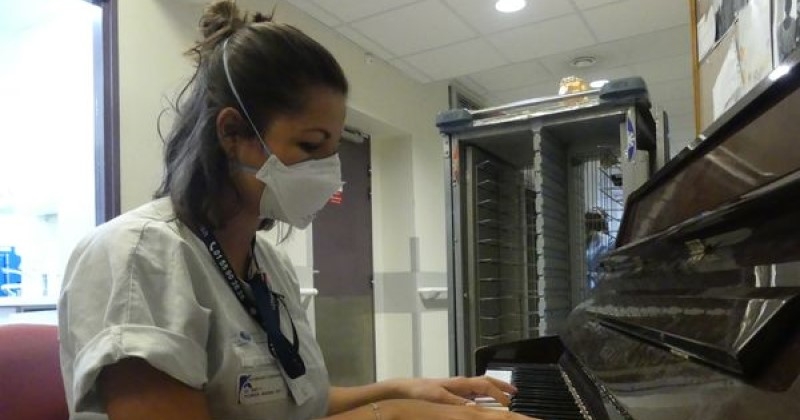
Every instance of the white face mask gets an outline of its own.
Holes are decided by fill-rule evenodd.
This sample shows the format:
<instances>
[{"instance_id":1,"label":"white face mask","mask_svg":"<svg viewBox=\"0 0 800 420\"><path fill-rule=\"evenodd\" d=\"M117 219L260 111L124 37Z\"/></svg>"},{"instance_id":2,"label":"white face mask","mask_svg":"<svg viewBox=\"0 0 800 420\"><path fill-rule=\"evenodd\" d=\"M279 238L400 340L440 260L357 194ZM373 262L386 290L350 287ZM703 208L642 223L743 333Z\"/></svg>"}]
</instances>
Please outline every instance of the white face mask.
<instances>
[{"instance_id":1,"label":"white face mask","mask_svg":"<svg viewBox=\"0 0 800 420\"><path fill-rule=\"evenodd\" d=\"M304 161L287 167L270 151L244 106L233 84L228 67L226 40L223 46L223 59L224 69L231 89L246 117L258 137L268 157L265 163L257 171L250 167L242 166L246 171L253 172L255 177L266 185L261 196L259 207L260 217L282 221L302 230L309 225L318 211L322 209L332 195L342 187L340 161L337 153L322 159Z\"/></svg>"},{"instance_id":2,"label":"white face mask","mask_svg":"<svg viewBox=\"0 0 800 420\"><path fill-rule=\"evenodd\" d=\"M297 228L303 229L309 225L318 211L322 209L332 195L342 187L339 156L335 154L323 159L305 161L289 166L284 165L273 153L255 174L256 178L265 184L260 201L260 217L283 221Z\"/></svg>"}]
</instances>

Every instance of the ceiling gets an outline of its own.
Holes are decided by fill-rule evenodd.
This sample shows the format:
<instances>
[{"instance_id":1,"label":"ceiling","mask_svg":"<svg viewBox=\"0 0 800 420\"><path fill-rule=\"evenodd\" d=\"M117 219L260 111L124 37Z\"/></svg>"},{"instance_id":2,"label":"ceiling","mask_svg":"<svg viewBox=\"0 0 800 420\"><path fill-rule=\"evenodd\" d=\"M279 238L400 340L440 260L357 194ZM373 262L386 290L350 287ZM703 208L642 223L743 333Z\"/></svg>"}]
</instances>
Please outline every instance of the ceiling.
<instances>
[{"instance_id":1,"label":"ceiling","mask_svg":"<svg viewBox=\"0 0 800 420\"><path fill-rule=\"evenodd\" d=\"M682 0L527 0L527 8L513 14L504 14L494 10L494 0L286 0L360 46L372 55L389 63L421 83L444 80L455 80L481 98L486 106L556 94L561 78L575 75L588 81L641 75L648 84L652 102L669 113L673 152L694 137L694 121L688 1ZM570 62L581 56L596 57L596 64L587 68L575 68Z\"/></svg>"}]
</instances>

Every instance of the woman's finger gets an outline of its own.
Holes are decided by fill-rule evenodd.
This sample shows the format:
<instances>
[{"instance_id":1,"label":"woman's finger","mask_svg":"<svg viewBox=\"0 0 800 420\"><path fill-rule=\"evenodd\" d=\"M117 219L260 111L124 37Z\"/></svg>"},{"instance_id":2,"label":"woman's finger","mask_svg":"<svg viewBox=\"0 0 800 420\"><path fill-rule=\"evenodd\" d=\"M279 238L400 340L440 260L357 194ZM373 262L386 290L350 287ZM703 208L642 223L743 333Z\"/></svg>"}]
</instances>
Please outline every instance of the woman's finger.
<instances>
[{"instance_id":1,"label":"woman's finger","mask_svg":"<svg viewBox=\"0 0 800 420\"><path fill-rule=\"evenodd\" d=\"M510 400L506 392L501 388L485 377L480 377L476 378L473 378L478 389L475 389L475 392L484 395L491 397L501 404L507 407L510 403Z\"/></svg>"},{"instance_id":2,"label":"woman's finger","mask_svg":"<svg viewBox=\"0 0 800 420\"><path fill-rule=\"evenodd\" d=\"M499 388L505 392L512 394L517 394L517 389L512 384L490 376L482 376L486 379Z\"/></svg>"}]
</instances>

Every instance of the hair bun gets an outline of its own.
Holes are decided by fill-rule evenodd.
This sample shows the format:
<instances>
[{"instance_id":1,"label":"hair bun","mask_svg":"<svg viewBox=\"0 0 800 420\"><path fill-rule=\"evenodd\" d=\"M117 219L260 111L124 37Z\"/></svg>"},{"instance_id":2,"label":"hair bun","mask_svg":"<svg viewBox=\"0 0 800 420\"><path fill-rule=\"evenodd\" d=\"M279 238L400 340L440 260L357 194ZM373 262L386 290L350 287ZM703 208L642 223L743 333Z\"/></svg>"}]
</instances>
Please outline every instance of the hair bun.
<instances>
[{"instance_id":1,"label":"hair bun","mask_svg":"<svg viewBox=\"0 0 800 420\"><path fill-rule=\"evenodd\" d=\"M272 12L269 14L264 14L260 12L258 12L253 16L252 21L254 23L261 23L272 22L274 13L275 13L275 7L274 5Z\"/></svg>"},{"instance_id":2,"label":"hair bun","mask_svg":"<svg viewBox=\"0 0 800 420\"><path fill-rule=\"evenodd\" d=\"M271 14L267 15L258 12L250 20L247 13L242 13L236 4L235 0L215 0L205 8L199 22L199 28L204 38L187 51L186 55L192 57L198 63L219 45L239 30L251 23L258 23L271 22L275 11L275 5Z\"/></svg>"},{"instance_id":3,"label":"hair bun","mask_svg":"<svg viewBox=\"0 0 800 420\"><path fill-rule=\"evenodd\" d=\"M246 16L242 16L238 7L233 0L218 0L208 5L205 9L199 23L201 33L206 41L218 41L231 35L237 30L246 24Z\"/></svg>"}]
</instances>

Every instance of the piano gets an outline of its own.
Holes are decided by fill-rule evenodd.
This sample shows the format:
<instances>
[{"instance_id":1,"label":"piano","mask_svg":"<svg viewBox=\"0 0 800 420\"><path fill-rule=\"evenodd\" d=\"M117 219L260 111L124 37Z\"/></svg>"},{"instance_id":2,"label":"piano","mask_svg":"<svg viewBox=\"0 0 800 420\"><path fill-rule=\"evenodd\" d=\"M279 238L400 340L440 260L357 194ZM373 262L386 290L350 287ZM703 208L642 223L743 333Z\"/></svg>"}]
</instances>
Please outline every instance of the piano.
<instances>
[{"instance_id":1,"label":"piano","mask_svg":"<svg viewBox=\"0 0 800 420\"><path fill-rule=\"evenodd\" d=\"M628 198L615 250L603 259L601 280L591 296L570 312L565 329L558 335L478 348L474 356L475 375L491 371L509 371L520 392L512 401L511 410L542 419L732 419L800 419L800 240L800 68L797 51L781 67L787 74L773 73L721 117L694 144L682 152Z\"/></svg>"}]
</instances>

